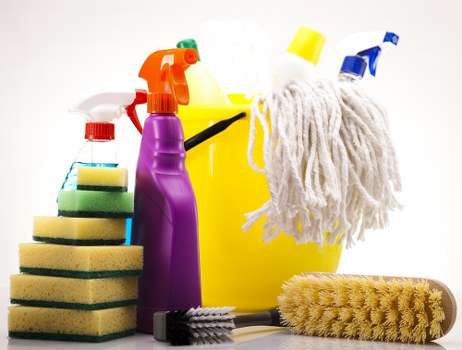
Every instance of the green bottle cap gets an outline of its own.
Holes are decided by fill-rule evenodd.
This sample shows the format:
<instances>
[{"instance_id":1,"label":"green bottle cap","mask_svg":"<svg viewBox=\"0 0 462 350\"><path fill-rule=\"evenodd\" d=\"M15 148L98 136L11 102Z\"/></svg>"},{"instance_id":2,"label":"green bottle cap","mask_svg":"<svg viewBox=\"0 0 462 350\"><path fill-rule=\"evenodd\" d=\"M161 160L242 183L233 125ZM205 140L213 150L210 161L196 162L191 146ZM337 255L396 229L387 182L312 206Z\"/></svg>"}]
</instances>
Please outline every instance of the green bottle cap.
<instances>
[{"instance_id":1,"label":"green bottle cap","mask_svg":"<svg viewBox=\"0 0 462 350\"><path fill-rule=\"evenodd\" d=\"M178 42L177 44L177 48L193 48L198 52L198 56L199 54L199 53L196 41L194 39L190 38L189 39L185 39ZM199 55L198 57L198 61L200 61L200 57Z\"/></svg>"}]
</instances>

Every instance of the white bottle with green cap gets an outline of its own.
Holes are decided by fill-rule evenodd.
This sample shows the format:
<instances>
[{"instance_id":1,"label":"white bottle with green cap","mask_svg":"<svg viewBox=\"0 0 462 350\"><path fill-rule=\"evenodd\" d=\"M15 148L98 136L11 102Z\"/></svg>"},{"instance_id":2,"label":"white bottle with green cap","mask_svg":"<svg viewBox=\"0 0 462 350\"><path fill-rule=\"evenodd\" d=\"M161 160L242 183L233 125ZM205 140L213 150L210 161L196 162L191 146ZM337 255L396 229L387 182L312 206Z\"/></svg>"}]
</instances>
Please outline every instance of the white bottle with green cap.
<instances>
[{"instance_id":1,"label":"white bottle with green cap","mask_svg":"<svg viewBox=\"0 0 462 350\"><path fill-rule=\"evenodd\" d=\"M319 75L315 66L319 58L325 42L325 37L320 33L314 30L304 26L300 26L296 34L292 40L286 52L280 58L276 66L273 76L273 87L279 87L291 81L307 81L316 79Z\"/></svg>"}]
</instances>

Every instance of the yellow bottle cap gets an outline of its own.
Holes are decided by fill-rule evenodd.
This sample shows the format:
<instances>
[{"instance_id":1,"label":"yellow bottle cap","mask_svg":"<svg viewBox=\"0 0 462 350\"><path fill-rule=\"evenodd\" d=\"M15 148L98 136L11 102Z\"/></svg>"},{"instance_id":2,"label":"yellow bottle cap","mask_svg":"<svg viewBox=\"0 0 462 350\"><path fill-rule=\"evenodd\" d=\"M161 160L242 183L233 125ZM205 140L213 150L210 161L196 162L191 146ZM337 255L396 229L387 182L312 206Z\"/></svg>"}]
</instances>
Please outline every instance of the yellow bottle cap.
<instances>
[{"instance_id":1,"label":"yellow bottle cap","mask_svg":"<svg viewBox=\"0 0 462 350\"><path fill-rule=\"evenodd\" d=\"M289 52L297 55L305 59L314 64L316 64L318 60L324 44L326 39L322 34L316 31L306 27L300 26L295 36L289 46L287 50Z\"/></svg>"}]
</instances>

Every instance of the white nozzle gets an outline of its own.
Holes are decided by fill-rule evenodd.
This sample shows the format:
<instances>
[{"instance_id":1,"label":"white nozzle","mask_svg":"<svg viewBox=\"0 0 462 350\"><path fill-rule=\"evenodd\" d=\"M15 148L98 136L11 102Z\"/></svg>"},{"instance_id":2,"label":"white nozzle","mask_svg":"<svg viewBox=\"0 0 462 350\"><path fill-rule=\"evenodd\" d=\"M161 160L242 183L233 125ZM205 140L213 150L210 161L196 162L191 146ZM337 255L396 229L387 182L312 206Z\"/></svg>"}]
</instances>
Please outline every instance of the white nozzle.
<instances>
[{"instance_id":1,"label":"white nozzle","mask_svg":"<svg viewBox=\"0 0 462 350\"><path fill-rule=\"evenodd\" d=\"M378 31L360 32L352 34L348 36L339 43L337 47L342 57L349 55L355 54L366 49L376 46L380 46L383 51L389 48L396 46L399 38L394 32L384 31Z\"/></svg>"},{"instance_id":2,"label":"white nozzle","mask_svg":"<svg viewBox=\"0 0 462 350\"><path fill-rule=\"evenodd\" d=\"M136 90L131 91L104 92L89 94L80 98L70 105L68 112L82 114L88 121L95 122L109 122L119 118L125 113L125 107L133 103L136 97Z\"/></svg>"}]
</instances>

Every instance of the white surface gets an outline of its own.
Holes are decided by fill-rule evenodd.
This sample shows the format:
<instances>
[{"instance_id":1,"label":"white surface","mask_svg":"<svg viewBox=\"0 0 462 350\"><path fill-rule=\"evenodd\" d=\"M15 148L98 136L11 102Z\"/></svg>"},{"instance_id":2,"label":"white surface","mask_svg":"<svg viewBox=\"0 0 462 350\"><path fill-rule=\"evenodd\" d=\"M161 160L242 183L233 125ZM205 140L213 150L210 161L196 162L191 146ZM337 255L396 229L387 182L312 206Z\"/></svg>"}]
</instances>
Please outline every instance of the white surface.
<instances>
[{"instance_id":1,"label":"white surface","mask_svg":"<svg viewBox=\"0 0 462 350\"><path fill-rule=\"evenodd\" d=\"M47 341L12 339L7 339L6 313L0 313L0 349L18 350L41 349L79 350L83 349L102 350L159 350L168 348L181 350L182 349L205 350L219 349L226 350L254 350L258 349L273 350L375 350L460 350L462 346L462 326L461 309L458 310L459 317L450 333L437 341L427 344L410 344L364 341L330 338L298 336L292 335L286 330L273 327L249 327L236 330L233 339L234 343L230 344L199 346L189 346L173 347L168 344L158 342L153 339L151 335L140 334L99 344L52 341ZM0 288L1 299L0 310L6 310L8 297L6 288ZM462 305L462 293L455 296L459 305Z\"/></svg>"},{"instance_id":2,"label":"white surface","mask_svg":"<svg viewBox=\"0 0 462 350\"><path fill-rule=\"evenodd\" d=\"M429 276L443 281L455 290L462 291L462 280L460 276L462 236L460 221L462 205L462 120L461 113L462 43L460 39L462 2L450 0L330 1L308 1L288 0L279 2L236 0L228 2L205 1L117 0L87 0L73 1L51 0L0 0L0 115L2 119L0 130L0 163L2 167L0 186L0 219L2 235L0 274L0 285L7 286L9 275L18 272L18 243L31 241L32 217L36 215L54 215L56 211L56 193L82 141L84 124L82 119L68 114L68 104L86 91L110 87L146 87L135 78L143 61L152 51L174 46L178 40L188 37L200 39L204 23L209 20L238 19L252 21L264 29L272 40L273 58L283 52L301 23L321 32L328 38L319 62L319 68L332 76L342 62L335 54L335 45L348 35L357 31L392 30L402 37L397 48L386 53L379 64L376 79L365 82L388 108L392 130L403 178L402 200L406 209L392 215L390 229L367 233L367 241L342 254L339 272L407 276ZM121 149L120 162L132 170L132 182L140 137L127 118L118 122L116 133ZM281 334L267 343L268 347L285 347L285 341L293 342L310 340L285 340Z\"/></svg>"}]
</instances>

